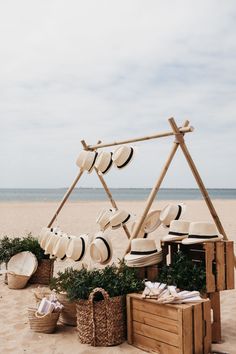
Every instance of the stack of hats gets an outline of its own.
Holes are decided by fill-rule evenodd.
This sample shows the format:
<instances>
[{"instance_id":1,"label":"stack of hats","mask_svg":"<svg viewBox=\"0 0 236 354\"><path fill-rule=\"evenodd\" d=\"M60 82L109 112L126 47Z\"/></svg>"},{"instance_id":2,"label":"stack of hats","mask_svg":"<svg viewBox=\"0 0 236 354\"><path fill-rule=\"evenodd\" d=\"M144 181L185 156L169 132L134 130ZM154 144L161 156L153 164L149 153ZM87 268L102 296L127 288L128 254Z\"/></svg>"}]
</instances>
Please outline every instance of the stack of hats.
<instances>
[{"instance_id":1,"label":"stack of hats","mask_svg":"<svg viewBox=\"0 0 236 354\"><path fill-rule=\"evenodd\" d=\"M154 240L145 238L136 238L138 239L133 239L131 242L131 249L130 253L125 256L124 258L127 265L131 267L142 267L151 265L159 263L162 261L162 251L158 251L156 247L156 244Z\"/></svg>"}]
</instances>

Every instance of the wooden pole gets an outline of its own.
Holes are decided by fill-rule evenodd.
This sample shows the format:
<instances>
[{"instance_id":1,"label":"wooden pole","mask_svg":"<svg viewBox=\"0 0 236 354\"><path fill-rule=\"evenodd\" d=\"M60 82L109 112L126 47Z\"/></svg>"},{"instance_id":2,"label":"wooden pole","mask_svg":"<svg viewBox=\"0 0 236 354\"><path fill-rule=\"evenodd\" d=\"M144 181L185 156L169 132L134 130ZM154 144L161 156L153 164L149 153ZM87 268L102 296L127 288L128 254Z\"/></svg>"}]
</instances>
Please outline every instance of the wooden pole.
<instances>
[{"instance_id":1,"label":"wooden pole","mask_svg":"<svg viewBox=\"0 0 236 354\"><path fill-rule=\"evenodd\" d=\"M129 243L127 248L125 254L129 252L130 251L131 241L132 239L136 238L141 228L146 217L155 198L158 192L162 182L166 174L174 156L178 148L179 144L176 140L173 144L171 151L163 168L160 175L152 189L149 196L143 213L139 221L135 226L129 241ZM190 123L187 121L185 121L183 126L186 126Z\"/></svg>"},{"instance_id":2,"label":"wooden pole","mask_svg":"<svg viewBox=\"0 0 236 354\"><path fill-rule=\"evenodd\" d=\"M74 188L79 180L83 173L83 172L81 169L79 173L77 176L70 187L67 191L63 198L54 215L48 225L48 227L51 227L53 223L57 217L61 210L71 193Z\"/></svg>"},{"instance_id":3,"label":"wooden pole","mask_svg":"<svg viewBox=\"0 0 236 354\"><path fill-rule=\"evenodd\" d=\"M137 138L120 141L108 143L101 144L103 143L98 143L94 145L87 145L86 148L88 150L95 150L101 148L112 146L120 145L130 143L148 140L155 139L163 137L173 136L175 134L174 133L170 131L171 132L164 132L153 135L140 137ZM180 127L179 130L182 134L183 133L193 132L194 128L190 126L183 126L185 127ZM84 147L84 140L81 141L83 145Z\"/></svg>"}]
</instances>

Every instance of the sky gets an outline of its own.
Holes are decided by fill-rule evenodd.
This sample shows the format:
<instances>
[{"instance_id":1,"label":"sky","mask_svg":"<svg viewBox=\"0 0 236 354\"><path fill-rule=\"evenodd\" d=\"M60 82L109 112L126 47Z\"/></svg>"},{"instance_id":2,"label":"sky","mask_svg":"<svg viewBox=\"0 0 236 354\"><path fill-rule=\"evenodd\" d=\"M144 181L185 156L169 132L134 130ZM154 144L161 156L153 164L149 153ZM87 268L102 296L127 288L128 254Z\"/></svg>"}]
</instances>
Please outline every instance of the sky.
<instances>
[{"instance_id":1,"label":"sky","mask_svg":"<svg viewBox=\"0 0 236 354\"><path fill-rule=\"evenodd\" d=\"M79 172L75 162L82 148L81 143L82 138L90 145L100 140L110 142L154 134L171 130L167 118L174 117L179 127L187 118L195 131L185 135L186 143L207 188L236 188L236 0L162 1L154 0L92 0L53 0L7 0L0 3L0 188L56 188L69 186ZM110 187L151 187L158 177L172 146L173 137L132 144L136 150L133 162L121 171L114 167L104 177ZM162 187L175 188L195 188L196 183L179 148ZM77 187L101 187L96 174L84 174ZM113 146L106 151L115 151Z\"/></svg>"}]
</instances>

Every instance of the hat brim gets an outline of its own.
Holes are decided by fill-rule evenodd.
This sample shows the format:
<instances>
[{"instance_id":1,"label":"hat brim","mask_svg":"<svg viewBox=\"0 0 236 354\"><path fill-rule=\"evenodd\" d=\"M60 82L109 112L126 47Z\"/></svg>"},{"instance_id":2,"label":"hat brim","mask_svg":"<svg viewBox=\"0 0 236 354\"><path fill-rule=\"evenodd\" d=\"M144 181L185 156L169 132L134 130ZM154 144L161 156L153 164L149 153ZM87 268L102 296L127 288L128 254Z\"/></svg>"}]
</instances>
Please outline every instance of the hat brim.
<instances>
[{"instance_id":1,"label":"hat brim","mask_svg":"<svg viewBox=\"0 0 236 354\"><path fill-rule=\"evenodd\" d=\"M144 221L144 232L147 233L151 233L155 231L161 224L160 217L161 210L156 210L149 213ZM151 222L151 225L149 227L145 225L149 222Z\"/></svg>"},{"instance_id":2,"label":"hat brim","mask_svg":"<svg viewBox=\"0 0 236 354\"><path fill-rule=\"evenodd\" d=\"M180 241L186 238L188 238L188 235L182 236L166 235L168 236L164 236L162 239L162 241L166 242L167 241Z\"/></svg>"},{"instance_id":3,"label":"hat brim","mask_svg":"<svg viewBox=\"0 0 236 354\"><path fill-rule=\"evenodd\" d=\"M96 241L96 237L94 240L90 245L90 253L91 259L96 263L100 263L98 264L104 265L108 264L111 260L113 256L113 251L111 241L110 242L109 237L104 237L104 235L102 236L101 237L105 239L108 245L110 252L109 258L104 261L100 261L93 258L92 253L92 248L95 247L94 241Z\"/></svg>"},{"instance_id":4,"label":"hat brim","mask_svg":"<svg viewBox=\"0 0 236 354\"><path fill-rule=\"evenodd\" d=\"M66 256L67 258L72 260L76 262L82 261L82 260L85 256L87 248L88 248L89 242L89 236L85 234L82 238L83 238L83 239L85 243L85 247L83 256L81 258L81 252L78 258L78 255L73 254L74 249L71 254L67 252L69 251L68 250L70 243L69 243L67 247ZM79 236L78 239L82 237L81 236ZM73 240L74 239L70 240L73 241Z\"/></svg>"},{"instance_id":5,"label":"hat brim","mask_svg":"<svg viewBox=\"0 0 236 354\"><path fill-rule=\"evenodd\" d=\"M219 234L218 237L212 238L201 239L199 238L186 238L182 240L182 243L185 244L194 244L199 243L210 242L219 241L223 239L223 235Z\"/></svg>"},{"instance_id":6,"label":"hat brim","mask_svg":"<svg viewBox=\"0 0 236 354\"><path fill-rule=\"evenodd\" d=\"M133 161L135 153L135 149L132 147L131 146L131 151L125 162L124 161L122 165L117 165L115 161L113 159L114 164L118 169L122 169L126 167Z\"/></svg>"},{"instance_id":7,"label":"hat brim","mask_svg":"<svg viewBox=\"0 0 236 354\"><path fill-rule=\"evenodd\" d=\"M140 255L130 254L130 253L125 256L124 259L126 261L131 261L135 260L134 261L150 259L157 257L160 253L162 251L158 251L156 252L151 254L145 255Z\"/></svg>"}]
</instances>

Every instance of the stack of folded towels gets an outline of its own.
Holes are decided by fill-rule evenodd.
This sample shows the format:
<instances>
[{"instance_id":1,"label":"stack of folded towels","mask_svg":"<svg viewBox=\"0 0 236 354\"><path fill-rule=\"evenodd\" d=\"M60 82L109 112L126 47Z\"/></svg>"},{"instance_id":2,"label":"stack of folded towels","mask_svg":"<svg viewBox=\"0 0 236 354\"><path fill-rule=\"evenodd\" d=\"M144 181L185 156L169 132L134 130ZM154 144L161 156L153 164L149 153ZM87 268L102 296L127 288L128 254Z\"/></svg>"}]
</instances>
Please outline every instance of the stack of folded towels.
<instances>
[{"instance_id":1,"label":"stack of folded towels","mask_svg":"<svg viewBox=\"0 0 236 354\"><path fill-rule=\"evenodd\" d=\"M193 302L197 302L202 300L202 299L199 292L197 291L179 291L176 286L168 286L167 284L155 282L146 281L145 284L145 288L142 295L142 298L147 298L156 299L158 303L171 303L176 304Z\"/></svg>"},{"instance_id":2,"label":"stack of folded towels","mask_svg":"<svg viewBox=\"0 0 236 354\"><path fill-rule=\"evenodd\" d=\"M56 294L51 294L48 299L45 297L42 299L38 307L37 312L37 313L41 315L45 315L54 312L59 312L62 310L63 306L57 299L55 295Z\"/></svg>"}]
</instances>

